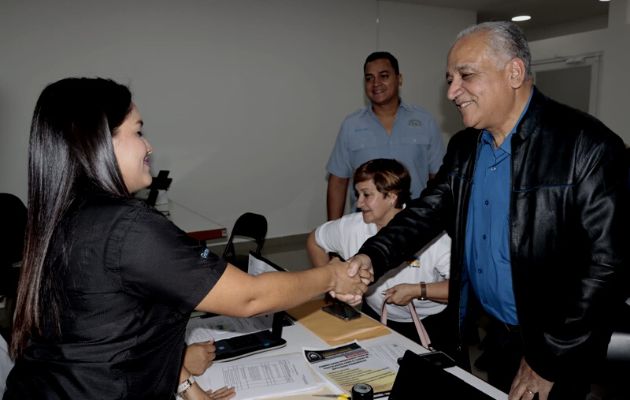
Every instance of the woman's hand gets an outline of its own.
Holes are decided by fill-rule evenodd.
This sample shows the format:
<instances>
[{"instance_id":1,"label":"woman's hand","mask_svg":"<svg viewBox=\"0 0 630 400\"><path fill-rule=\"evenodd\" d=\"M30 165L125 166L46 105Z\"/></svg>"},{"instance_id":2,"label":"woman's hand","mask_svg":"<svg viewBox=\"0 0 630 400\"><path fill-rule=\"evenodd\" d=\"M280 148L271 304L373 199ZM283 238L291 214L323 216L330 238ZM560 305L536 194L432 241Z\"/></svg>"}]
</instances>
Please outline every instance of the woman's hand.
<instances>
[{"instance_id":1,"label":"woman's hand","mask_svg":"<svg viewBox=\"0 0 630 400\"><path fill-rule=\"evenodd\" d=\"M214 341L210 339L210 341L191 344L186 348L183 365L191 374L197 376L202 375L211 364L215 358L215 350Z\"/></svg>"},{"instance_id":2,"label":"woman's hand","mask_svg":"<svg viewBox=\"0 0 630 400\"><path fill-rule=\"evenodd\" d=\"M215 390L210 390L206 392L206 399L209 400L218 400L229 399L234 397L236 393L235 388L231 387L222 387L222 388Z\"/></svg>"},{"instance_id":3,"label":"woman's hand","mask_svg":"<svg viewBox=\"0 0 630 400\"><path fill-rule=\"evenodd\" d=\"M231 387L223 387L215 390L211 390L205 391L195 382L191 388L184 393L181 397L185 400L218 400L229 399L234 397L236 393L235 388Z\"/></svg>"},{"instance_id":4,"label":"woman's hand","mask_svg":"<svg viewBox=\"0 0 630 400\"><path fill-rule=\"evenodd\" d=\"M413 299L417 298L421 295L420 290L420 286L417 284L399 284L388 289L383 293L385 297L385 302L389 304L395 304L399 305L404 306L410 303Z\"/></svg>"}]
</instances>

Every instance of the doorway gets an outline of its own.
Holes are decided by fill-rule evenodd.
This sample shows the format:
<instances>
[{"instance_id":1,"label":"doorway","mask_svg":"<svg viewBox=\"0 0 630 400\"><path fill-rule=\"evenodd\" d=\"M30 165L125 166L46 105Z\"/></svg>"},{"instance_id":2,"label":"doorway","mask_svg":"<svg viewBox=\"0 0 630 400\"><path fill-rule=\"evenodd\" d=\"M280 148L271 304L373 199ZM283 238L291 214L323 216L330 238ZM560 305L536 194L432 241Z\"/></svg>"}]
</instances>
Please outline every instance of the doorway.
<instances>
[{"instance_id":1,"label":"doorway","mask_svg":"<svg viewBox=\"0 0 630 400\"><path fill-rule=\"evenodd\" d=\"M597 102L599 83L600 53L595 53L570 57L566 57L532 62L532 70L536 86L547 96L557 101L588 113L597 117Z\"/></svg>"}]
</instances>

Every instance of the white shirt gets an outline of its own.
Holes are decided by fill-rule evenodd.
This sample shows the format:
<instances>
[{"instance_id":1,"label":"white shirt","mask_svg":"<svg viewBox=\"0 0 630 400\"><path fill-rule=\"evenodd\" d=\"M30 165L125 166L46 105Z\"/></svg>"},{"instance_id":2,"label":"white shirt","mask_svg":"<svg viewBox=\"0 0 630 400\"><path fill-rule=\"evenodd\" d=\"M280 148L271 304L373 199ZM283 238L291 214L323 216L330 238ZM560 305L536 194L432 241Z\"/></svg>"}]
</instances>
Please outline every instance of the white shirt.
<instances>
[{"instance_id":1,"label":"white shirt","mask_svg":"<svg viewBox=\"0 0 630 400\"><path fill-rule=\"evenodd\" d=\"M2 336L0 336L0 394L4 393L6 379L9 373L13 366L13 363L9 356L8 351L8 347L6 342Z\"/></svg>"},{"instance_id":2,"label":"white shirt","mask_svg":"<svg viewBox=\"0 0 630 400\"><path fill-rule=\"evenodd\" d=\"M433 283L449 279L451 240L447 234L443 234L422 251L412 263L404 263L400 266L389 271L370 287L365 295L365 300L370 307L380 313L384 300L383 292L387 289L402 283L417 283L422 282ZM327 252L336 252L345 259L353 257L365 241L376 234L378 229L375 224L366 224L363 220L361 212L345 215L339 219L325 223L317 228L315 232L316 243ZM413 300L417 315L421 318L441 312L447 305L427 300L423 301ZM411 322L412 320L407 307L393 304L387 304L388 319L399 322Z\"/></svg>"}]
</instances>

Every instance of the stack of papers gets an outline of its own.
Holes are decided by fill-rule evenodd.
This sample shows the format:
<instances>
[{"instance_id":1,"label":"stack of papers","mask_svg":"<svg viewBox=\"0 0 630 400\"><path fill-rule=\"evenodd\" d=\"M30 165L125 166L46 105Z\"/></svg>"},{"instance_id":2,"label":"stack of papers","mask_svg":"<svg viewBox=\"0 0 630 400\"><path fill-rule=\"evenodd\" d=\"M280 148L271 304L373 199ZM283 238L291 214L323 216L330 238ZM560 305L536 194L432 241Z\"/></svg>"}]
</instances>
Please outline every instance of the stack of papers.
<instances>
[{"instance_id":1,"label":"stack of papers","mask_svg":"<svg viewBox=\"0 0 630 400\"><path fill-rule=\"evenodd\" d=\"M303 355L298 353L292 353L275 356L254 358L245 358L225 363L215 363L201 376L197 378L197 382L204 390L215 389L225 386L233 386L236 390L236 400L259 399L267 397L295 394L314 391L324 385L323 380L316 376L304 360Z\"/></svg>"}]
</instances>

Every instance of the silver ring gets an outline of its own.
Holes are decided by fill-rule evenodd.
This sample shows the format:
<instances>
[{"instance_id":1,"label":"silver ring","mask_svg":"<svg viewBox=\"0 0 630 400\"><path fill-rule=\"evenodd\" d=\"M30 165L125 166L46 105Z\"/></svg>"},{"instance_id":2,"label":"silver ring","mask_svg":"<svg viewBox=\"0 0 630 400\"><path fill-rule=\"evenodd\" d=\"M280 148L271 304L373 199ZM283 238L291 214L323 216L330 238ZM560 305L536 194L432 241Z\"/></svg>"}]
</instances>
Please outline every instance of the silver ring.
<instances>
[{"instance_id":1,"label":"silver ring","mask_svg":"<svg viewBox=\"0 0 630 400\"><path fill-rule=\"evenodd\" d=\"M529 389L525 389L527 390L525 391L533 396L535 395L535 392Z\"/></svg>"}]
</instances>

